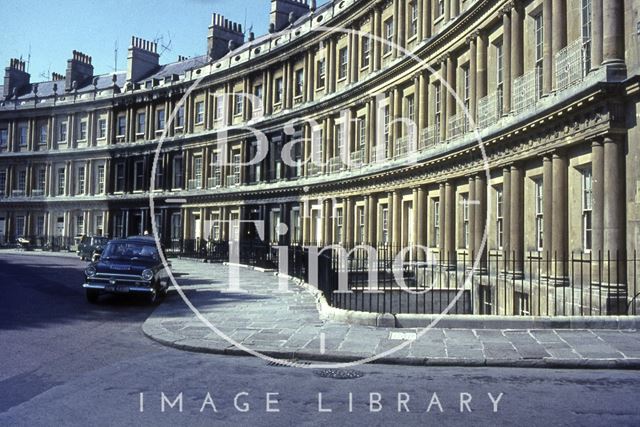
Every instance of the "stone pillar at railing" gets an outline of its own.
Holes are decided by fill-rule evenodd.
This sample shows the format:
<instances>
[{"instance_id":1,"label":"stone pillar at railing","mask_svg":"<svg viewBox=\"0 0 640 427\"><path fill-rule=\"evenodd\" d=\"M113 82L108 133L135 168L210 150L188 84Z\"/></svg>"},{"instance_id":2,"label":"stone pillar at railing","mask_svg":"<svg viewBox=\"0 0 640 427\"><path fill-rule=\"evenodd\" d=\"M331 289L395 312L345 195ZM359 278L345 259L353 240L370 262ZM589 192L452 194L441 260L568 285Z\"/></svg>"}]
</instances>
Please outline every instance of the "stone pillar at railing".
<instances>
[{"instance_id":1,"label":"stone pillar at railing","mask_svg":"<svg viewBox=\"0 0 640 427\"><path fill-rule=\"evenodd\" d=\"M510 229L510 243L509 264L508 268L513 278L522 277L524 269L524 196L524 173L521 165L511 165L511 183L509 205L510 203L510 219L509 223Z\"/></svg>"},{"instance_id":2,"label":"stone pillar at railing","mask_svg":"<svg viewBox=\"0 0 640 427\"><path fill-rule=\"evenodd\" d=\"M553 189L553 171L552 154L550 153L543 156L543 210L543 251L542 256L544 260L551 260L552 256L552 225L554 220L553 199L554 192Z\"/></svg>"},{"instance_id":3,"label":"stone pillar at railing","mask_svg":"<svg viewBox=\"0 0 640 427\"><path fill-rule=\"evenodd\" d=\"M474 254L478 262L479 271L482 272L486 271L487 265L487 256L488 236L489 228L487 224L487 183L485 170L475 177L475 196L477 204L475 205L474 226L475 237L474 238ZM483 246L483 240L485 244Z\"/></svg>"},{"instance_id":4,"label":"stone pillar at railing","mask_svg":"<svg viewBox=\"0 0 640 427\"><path fill-rule=\"evenodd\" d=\"M417 224L416 244L422 247L426 247L428 245L427 234L427 223L426 218L428 218L426 194L423 187L418 187L416 196L417 198L416 207L414 215L414 220ZM418 249L417 256L417 261L425 261L426 253L422 250Z\"/></svg>"},{"instance_id":5,"label":"stone pillar at railing","mask_svg":"<svg viewBox=\"0 0 640 427\"><path fill-rule=\"evenodd\" d=\"M475 176L468 177L468 193L467 202L469 229L467 247L469 254L468 259L472 262L476 254L475 251L476 245L475 238L476 240L475 225L475 218L477 206L477 199L475 181ZM461 206L462 210L465 206Z\"/></svg>"},{"instance_id":6,"label":"stone pillar at railing","mask_svg":"<svg viewBox=\"0 0 640 427\"><path fill-rule=\"evenodd\" d=\"M610 135L604 138L604 213L603 236L603 260L611 261L603 271L603 281L607 282L612 285L622 285L626 283L625 276L626 271L625 256L625 244L626 240L625 233L625 169L623 145L619 136Z\"/></svg>"},{"instance_id":7,"label":"stone pillar at railing","mask_svg":"<svg viewBox=\"0 0 640 427\"><path fill-rule=\"evenodd\" d=\"M442 259L446 263L448 268L454 267L456 263L456 203L456 190L454 184L448 180L444 186L444 215L445 213L444 223L441 223L441 227L444 227L443 231L444 243L444 255Z\"/></svg>"},{"instance_id":8,"label":"stone pillar at railing","mask_svg":"<svg viewBox=\"0 0 640 427\"><path fill-rule=\"evenodd\" d=\"M591 147L592 149L592 195L593 199L592 210L592 258L595 260L602 256L603 244L604 205L604 192L605 188L604 184L604 149L602 140L597 138L592 141ZM597 280L598 274L596 273L593 277Z\"/></svg>"},{"instance_id":9,"label":"stone pillar at railing","mask_svg":"<svg viewBox=\"0 0 640 427\"><path fill-rule=\"evenodd\" d=\"M552 240L551 245L552 253L551 264L552 278L554 283L559 284L565 284L568 280L568 170L568 161L565 153L561 153L555 152L552 159L553 189L552 201L553 219L551 223L552 228L551 237Z\"/></svg>"},{"instance_id":10,"label":"stone pillar at railing","mask_svg":"<svg viewBox=\"0 0 640 427\"><path fill-rule=\"evenodd\" d=\"M505 257L503 260L505 272L508 270L507 262L511 257L511 233L510 229L511 217L511 181L511 169L508 167L504 167L503 170L503 252Z\"/></svg>"},{"instance_id":11,"label":"stone pillar at railing","mask_svg":"<svg viewBox=\"0 0 640 427\"><path fill-rule=\"evenodd\" d=\"M391 207L392 213L391 217L392 217L391 223L392 225L392 237L390 240L395 247L399 249L402 244L402 194L397 190L393 192L393 203Z\"/></svg>"},{"instance_id":12,"label":"stone pillar at railing","mask_svg":"<svg viewBox=\"0 0 640 427\"><path fill-rule=\"evenodd\" d=\"M377 243L377 233L378 229L377 224L377 210L378 208L377 197L374 193L368 196L369 203L368 204L368 243L375 247Z\"/></svg>"},{"instance_id":13,"label":"stone pillar at railing","mask_svg":"<svg viewBox=\"0 0 640 427\"><path fill-rule=\"evenodd\" d=\"M323 202L323 223L322 244L326 246L332 243L333 214L333 207L331 199L325 199Z\"/></svg>"}]
</instances>

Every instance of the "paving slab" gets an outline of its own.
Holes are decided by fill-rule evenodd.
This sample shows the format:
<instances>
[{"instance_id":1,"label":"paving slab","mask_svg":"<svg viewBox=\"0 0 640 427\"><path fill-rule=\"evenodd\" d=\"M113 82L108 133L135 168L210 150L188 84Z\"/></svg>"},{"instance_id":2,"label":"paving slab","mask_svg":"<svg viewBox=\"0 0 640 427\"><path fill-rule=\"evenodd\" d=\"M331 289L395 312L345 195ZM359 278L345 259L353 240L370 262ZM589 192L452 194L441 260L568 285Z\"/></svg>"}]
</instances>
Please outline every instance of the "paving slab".
<instances>
[{"instance_id":1,"label":"paving slab","mask_svg":"<svg viewBox=\"0 0 640 427\"><path fill-rule=\"evenodd\" d=\"M331 320L318 302L318 295L308 288L291 281L288 292L279 292L279 276L241 267L238 278L241 291L227 292L229 268L220 264L208 264L179 259L172 261L174 271L179 272L178 285L188 285L187 297L200 314L221 331L243 346L275 358L341 363L352 362L384 353L406 343L405 347L377 359L378 362L398 364L452 366L489 366L610 368L640 369L640 331L634 330L473 329L453 329L433 328L426 331L420 328L395 329ZM247 354L203 324L173 289L167 298L144 323L143 330L147 336L163 344L184 350L234 355ZM342 315L342 319L363 314Z\"/></svg>"}]
</instances>

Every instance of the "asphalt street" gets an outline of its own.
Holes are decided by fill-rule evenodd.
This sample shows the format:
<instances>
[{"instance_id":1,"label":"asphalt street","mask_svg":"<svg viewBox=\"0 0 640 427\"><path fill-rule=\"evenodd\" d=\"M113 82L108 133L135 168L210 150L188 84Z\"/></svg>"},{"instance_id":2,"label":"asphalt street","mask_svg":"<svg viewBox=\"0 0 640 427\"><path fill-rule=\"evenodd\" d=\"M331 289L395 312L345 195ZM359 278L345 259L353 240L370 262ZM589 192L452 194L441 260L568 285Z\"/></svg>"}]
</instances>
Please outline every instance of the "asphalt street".
<instances>
[{"instance_id":1,"label":"asphalt street","mask_svg":"<svg viewBox=\"0 0 640 427\"><path fill-rule=\"evenodd\" d=\"M640 371L416 367L383 365L357 366L350 370L312 370L271 365L258 358L189 353L157 345L142 334L141 325L155 308L143 302L124 298L104 298L98 306L86 304L81 286L84 263L74 258L28 255L0 254L0 426L128 425L387 425L391 423L439 425L640 425Z\"/></svg>"}]
</instances>

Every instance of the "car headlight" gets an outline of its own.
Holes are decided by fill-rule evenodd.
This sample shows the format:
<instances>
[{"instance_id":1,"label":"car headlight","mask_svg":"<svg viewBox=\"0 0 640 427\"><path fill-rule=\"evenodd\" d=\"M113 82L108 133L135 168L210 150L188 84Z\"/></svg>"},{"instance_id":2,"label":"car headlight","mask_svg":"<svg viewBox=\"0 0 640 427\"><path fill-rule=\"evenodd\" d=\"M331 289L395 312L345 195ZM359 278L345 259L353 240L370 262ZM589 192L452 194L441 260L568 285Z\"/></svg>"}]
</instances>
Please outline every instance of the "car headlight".
<instances>
[{"instance_id":1,"label":"car headlight","mask_svg":"<svg viewBox=\"0 0 640 427\"><path fill-rule=\"evenodd\" d=\"M90 266L85 269L85 275L88 277L92 277L96 275L96 269L94 266Z\"/></svg>"},{"instance_id":2,"label":"car headlight","mask_svg":"<svg viewBox=\"0 0 640 427\"><path fill-rule=\"evenodd\" d=\"M150 269L145 269L142 273L141 277L142 275L143 280L148 281L150 281L153 277L153 271Z\"/></svg>"}]
</instances>

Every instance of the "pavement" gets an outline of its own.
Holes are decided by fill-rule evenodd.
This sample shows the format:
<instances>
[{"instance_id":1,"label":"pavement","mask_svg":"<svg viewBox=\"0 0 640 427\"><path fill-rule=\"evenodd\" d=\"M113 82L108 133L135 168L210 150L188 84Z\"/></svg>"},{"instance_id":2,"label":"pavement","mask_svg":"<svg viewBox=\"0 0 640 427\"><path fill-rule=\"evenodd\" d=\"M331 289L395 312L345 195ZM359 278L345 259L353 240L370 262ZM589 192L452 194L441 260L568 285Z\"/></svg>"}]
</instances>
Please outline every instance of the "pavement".
<instances>
[{"instance_id":1,"label":"pavement","mask_svg":"<svg viewBox=\"0 0 640 427\"><path fill-rule=\"evenodd\" d=\"M174 289L143 325L143 332L150 338L165 345L192 352L237 355L262 354L286 363L305 361L344 363L362 361L394 364L444 366L482 366L614 369L640 369L640 332L635 329L512 329L460 328L403 328L383 327L336 321L335 309L328 309L316 290L266 271L179 259L171 262L185 301ZM238 287L229 290L230 274L237 274ZM346 312L341 317L347 320L360 314ZM193 312L185 300L192 304Z\"/></svg>"}]
</instances>

